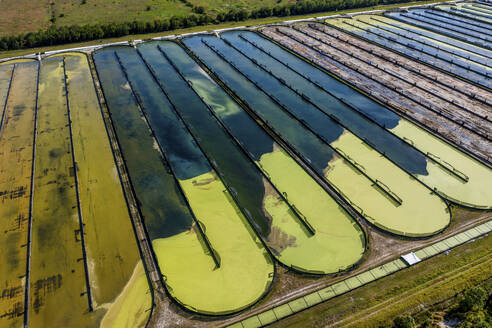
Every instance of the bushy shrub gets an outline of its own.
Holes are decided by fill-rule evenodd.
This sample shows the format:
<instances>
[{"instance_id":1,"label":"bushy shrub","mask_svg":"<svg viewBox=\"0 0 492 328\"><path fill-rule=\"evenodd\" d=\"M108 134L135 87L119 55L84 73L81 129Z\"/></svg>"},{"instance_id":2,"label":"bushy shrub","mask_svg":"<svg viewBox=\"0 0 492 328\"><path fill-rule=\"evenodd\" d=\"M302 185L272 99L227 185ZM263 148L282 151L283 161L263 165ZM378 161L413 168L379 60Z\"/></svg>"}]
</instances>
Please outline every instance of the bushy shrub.
<instances>
[{"instance_id":1,"label":"bushy shrub","mask_svg":"<svg viewBox=\"0 0 492 328\"><path fill-rule=\"evenodd\" d=\"M468 289L464 292L463 297L460 301L458 307L458 311L462 313L484 308L487 300L487 292L483 288L479 287L475 287Z\"/></svg>"},{"instance_id":2,"label":"bushy shrub","mask_svg":"<svg viewBox=\"0 0 492 328\"><path fill-rule=\"evenodd\" d=\"M416 326L415 321L412 316L400 316L394 319L394 327L397 328L415 328Z\"/></svg>"}]
</instances>

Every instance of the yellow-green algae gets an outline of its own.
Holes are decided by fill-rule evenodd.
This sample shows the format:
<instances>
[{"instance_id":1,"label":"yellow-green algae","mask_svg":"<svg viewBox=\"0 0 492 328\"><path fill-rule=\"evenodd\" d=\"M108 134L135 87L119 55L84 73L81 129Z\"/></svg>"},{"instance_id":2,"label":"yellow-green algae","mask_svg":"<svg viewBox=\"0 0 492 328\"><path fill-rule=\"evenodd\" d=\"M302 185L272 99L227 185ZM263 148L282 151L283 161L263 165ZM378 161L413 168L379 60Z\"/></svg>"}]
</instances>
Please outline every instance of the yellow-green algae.
<instances>
[{"instance_id":1,"label":"yellow-green algae","mask_svg":"<svg viewBox=\"0 0 492 328\"><path fill-rule=\"evenodd\" d=\"M36 61L33 59L20 58L18 59L14 59L6 61L0 63L0 65L7 65L19 63L30 62Z\"/></svg>"},{"instance_id":2,"label":"yellow-green algae","mask_svg":"<svg viewBox=\"0 0 492 328\"><path fill-rule=\"evenodd\" d=\"M282 149L278 148L272 152L262 155L259 163L276 187L283 192L289 203L298 210L315 230L314 235L310 235L305 229L303 234L291 234L284 236L274 233L278 231L299 232L298 221L282 219L286 216L286 208L277 198L267 193L264 206L267 212L273 217L271 238L291 238L292 247L287 247L278 254L281 263L294 263L302 268L301 270L326 273L344 270L360 260L365 248L365 240L361 228L335 200L331 197ZM308 253L307 249L316 250Z\"/></svg>"},{"instance_id":3,"label":"yellow-green algae","mask_svg":"<svg viewBox=\"0 0 492 328\"><path fill-rule=\"evenodd\" d=\"M131 92L132 88L115 60L113 52L98 52L94 57L116 128L130 167L130 176L143 197L141 201L143 214L148 213L151 220L158 220L159 216L167 220L173 220L172 211L167 214L167 207L160 212L159 204L166 202L171 205L170 211L174 208L178 220L190 219L189 223L177 221L179 232L153 231L154 251L171 296L186 307L197 312L216 314L235 312L256 302L268 288L273 277L273 265L268 255L238 212L222 184L212 173L205 174L204 181L196 174L188 175L194 178L189 181L176 181L176 185L169 183L174 178L163 163L162 155L158 151L160 147L148 130L146 117L142 117ZM185 195L207 238L220 265L216 267L209 250L191 216L187 207L181 206L180 191ZM158 196L147 194L142 188L155 182L170 189L155 190ZM191 185L190 189L201 189L201 193L193 192L182 186L187 184ZM150 159L148 168L139 159L143 158ZM151 168L158 172L158 176L154 177L154 171L145 171ZM181 211L187 211L180 217ZM182 234L187 238L183 242ZM169 165L177 163L169 161ZM153 208L159 210L153 213ZM192 181L196 181L194 187Z\"/></svg>"},{"instance_id":4,"label":"yellow-green algae","mask_svg":"<svg viewBox=\"0 0 492 328\"><path fill-rule=\"evenodd\" d=\"M335 188L363 215L371 222L384 229L400 235L413 236L427 236L440 232L448 225L450 218L446 203L411 176L365 144L359 139L349 133L344 133L337 140L323 143L312 134L304 134L305 130L299 122L293 121L280 109L278 114L271 113L265 110L261 102L255 103L252 95L247 95L251 90L237 88L235 93L240 93L244 100L259 113L263 120L267 120L278 131L286 132L282 135L289 142L293 142L301 153L316 155L317 151L328 154L323 160L323 164L317 164L318 173L324 175L326 180ZM226 83L230 81L234 84L233 77L228 81L229 76L225 68L212 66L214 70L220 70L219 75ZM306 137L305 144L315 146L309 150L303 150L304 145L299 141ZM333 149L337 150L341 154L345 154L342 161L336 160L337 156ZM391 172L391 178L385 179L382 168ZM407 188L399 190L397 184L404 184ZM297 130L298 138L287 129ZM430 216L433 222L428 222ZM277 105L272 104L272 108Z\"/></svg>"},{"instance_id":5,"label":"yellow-green algae","mask_svg":"<svg viewBox=\"0 0 492 328\"><path fill-rule=\"evenodd\" d=\"M27 252L25 247L28 237L28 229L29 209L31 190L31 174L36 90L37 64L27 65L18 64L15 71L4 115L4 120L0 135L0 262L0 282L1 286L0 295L0 327L20 327L23 323L22 314L24 310L25 282ZM12 72L12 66L7 69L0 69L0 118L3 111Z\"/></svg>"},{"instance_id":6,"label":"yellow-green algae","mask_svg":"<svg viewBox=\"0 0 492 328\"><path fill-rule=\"evenodd\" d=\"M68 117L64 87L64 73L62 59L46 59L41 63L38 106L37 133L35 167L30 268L29 327L86 327L94 324L102 315L104 311L89 312L79 219L77 209L76 191L71 150Z\"/></svg>"},{"instance_id":7,"label":"yellow-green algae","mask_svg":"<svg viewBox=\"0 0 492 328\"><path fill-rule=\"evenodd\" d=\"M154 250L160 264L166 271L165 281L171 296L184 306L199 313L224 314L238 311L252 305L268 290L273 278L274 268L269 256L226 190L223 184L212 171L199 176L179 182L197 219L203 224L203 229L212 246L217 251L221 266L217 269L211 256L204 256L203 243L196 243L196 234L192 231L186 231L168 238L157 239L153 241Z\"/></svg>"},{"instance_id":8,"label":"yellow-green algae","mask_svg":"<svg viewBox=\"0 0 492 328\"><path fill-rule=\"evenodd\" d=\"M145 327L151 312L152 302L151 293L143 265L141 261L139 261L135 268L129 281L121 293L111 305L109 305L108 310L101 322L100 328L134 328Z\"/></svg>"},{"instance_id":9,"label":"yellow-green algae","mask_svg":"<svg viewBox=\"0 0 492 328\"><path fill-rule=\"evenodd\" d=\"M391 130L398 136L404 137L411 142L413 146L425 153L434 160L428 160L427 168L429 175L419 175L416 177L429 186L433 187L441 194L452 201L466 206L487 209L492 209L492 170L476 160L465 154L449 144L425 131L407 120L400 120L399 124ZM449 173L454 169L455 173Z\"/></svg>"},{"instance_id":10,"label":"yellow-green algae","mask_svg":"<svg viewBox=\"0 0 492 328\"><path fill-rule=\"evenodd\" d=\"M85 237L89 267L89 275L94 307L114 300L129 280L139 258L138 247L126 204L118 173L115 164L94 86L86 55L81 53L64 53L69 97L75 158L78 166L78 182L82 216L85 226ZM143 288L141 297L150 297Z\"/></svg>"},{"instance_id":11,"label":"yellow-green algae","mask_svg":"<svg viewBox=\"0 0 492 328\"><path fill-rule=\"evenodd\" d=\"M341 190L343 194L360 208L362 213L369 221L382 228L398 234L410 236L424 236L434 234L444 229L450 223L450 214L444 201L416 180L351 133L345 132L336 140L330 144L335 148L339 150L348 160L372 178L373 183L366 179L360 179L360 173L351 168L342 158L334 159L329 165L326 171L326 177ZM373 193L376 189L380 193Z\"/></svg>"}]
</instances>

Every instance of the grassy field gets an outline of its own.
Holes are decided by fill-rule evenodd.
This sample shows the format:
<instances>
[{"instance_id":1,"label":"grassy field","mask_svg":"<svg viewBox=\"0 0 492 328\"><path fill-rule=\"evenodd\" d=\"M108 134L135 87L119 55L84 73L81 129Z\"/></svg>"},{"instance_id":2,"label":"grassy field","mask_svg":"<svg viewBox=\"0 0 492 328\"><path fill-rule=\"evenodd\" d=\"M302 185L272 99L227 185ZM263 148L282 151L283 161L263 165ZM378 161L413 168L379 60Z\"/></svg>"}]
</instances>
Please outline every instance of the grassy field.
<instances>
[{"instance_id":1,"label":"grassy field","mask_svg":"<svg viewBox=\"0 0 492 328\"><path fill-rule=\"evenodd\" d=\"M284 21L290 19L302 19L314 17L332 15L381 9L388 9L405 6L430 4L441 2L432 0L430 1L418 1L401 4L384 5L364 8L347 10L336 12L325 12L313 14L287 17L273 17L235 22L228 22L220 24L201 26L156 33L131 35L117 38L102 39L85 42L28 49L6 51L0 52L0 58L6 58L25 55L34 53L58 50L67 48L100 45L106 43L131 40L152 38L162 36L187 33L225 28L275 23ZM46 17L40 13L42 9L39 3L32 4L30 1L22 0L15 2L16 6L12 5L13 0L0 2L0 13L6 13L5 18L0 20L0 30L8 31L12 34L24 31L19 26L20 22L30 22L29 26L36 25L35 22L39 22L40 26L49 27L48 22L38 16ZM17 10L19 3L28 9L24 11ZM9 18L13 16L18 17L13 20ZM29 25L23 23L23 27ZM35 29L38 27L32 27L29 29Z\"/></svg>"},{"instance_id":2,"label":"grassy field","mask_svg":"<svg viewBox=\"0 0 492 328\"><path fill-rule=\"evenodd\" d=\"M24 307L24 294L26 267L26 249L27 237L31 188L32 149L33 143L34 121L36 89L37 62L17 64L14 71L12 85L5 110L3 123L0 127L0 219L0 250L0 263L0 281L1 285L0 310L0 327L19 327L22 323L22 314ZM12 66L1 67L0 80L0 104L2 111L12 72Z\"/></svg>"},{"instance_id":3,"label":"grassy field","mask_svg":"<svg viewBox=\"0 0 492 328\"><path fill-rule=\"evenodd\" d=\"M191 1L175 0L148 0L144 1L136 0L47 0L33 1L23 0L19 1L11 0L2 0L0 4L0 36L31 32L55 26L79 25L99 23L131 21L135 20L145 22L151 21L155 19L169 18L173 16L185 16L193 13L193 6L202 6L206 12L214 16L219 13L225 13L232 9L256 9L262 7L270 7L276 4L285 4L296 0L242 0L238 1L228 0L216 0L212 1L196 0Z\"/></svg>"},{"instance_id":4,"label":"grassy field","mask_svg":"<svg viewBox=\"0 0 492 328\"><path fill-rule=\"evenodd\" d=\"M473 242L462 245L452 250L448 253L444 253L412 267L333 299L320 304L272 325L271 327L307 327L391 327L391 321L397 316L406 313L418 313L433 305L451 298L464 289L491 278L492 272L492 262L490 256L492 252L492 236L488 235Z\"/></svg>"}]
</instances>

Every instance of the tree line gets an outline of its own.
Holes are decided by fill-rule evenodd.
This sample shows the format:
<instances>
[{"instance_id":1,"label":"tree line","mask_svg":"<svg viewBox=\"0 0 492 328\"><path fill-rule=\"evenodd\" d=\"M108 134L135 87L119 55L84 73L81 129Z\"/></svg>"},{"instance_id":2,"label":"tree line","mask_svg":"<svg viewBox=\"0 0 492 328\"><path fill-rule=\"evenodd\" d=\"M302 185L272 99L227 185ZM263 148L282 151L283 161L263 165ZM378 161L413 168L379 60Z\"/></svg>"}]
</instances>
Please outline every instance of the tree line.
<instances>
[{"instance_id":1,"label":"tree line","mask_svg":"<svg viewBox=\"0 0 492 328\"><path fill-rule=\"evenodd\" d=\"M174 16L168 19L158 19L147 22L132 21L128 22L116 22L82 25L60 26L52 26L48 29L11 36L0 37L0 51L47 46L109 38L121 37L128 35L161 32L190 27L259 18L281 17L331 11L360 8L384 4L403 3L412 0L298 0L298 2L251 10L241 9L233 9L226 13L219 13L215 17L205 13L202 7L193 8L194 13L187 16Z\"/></svg>"}]
</instances>

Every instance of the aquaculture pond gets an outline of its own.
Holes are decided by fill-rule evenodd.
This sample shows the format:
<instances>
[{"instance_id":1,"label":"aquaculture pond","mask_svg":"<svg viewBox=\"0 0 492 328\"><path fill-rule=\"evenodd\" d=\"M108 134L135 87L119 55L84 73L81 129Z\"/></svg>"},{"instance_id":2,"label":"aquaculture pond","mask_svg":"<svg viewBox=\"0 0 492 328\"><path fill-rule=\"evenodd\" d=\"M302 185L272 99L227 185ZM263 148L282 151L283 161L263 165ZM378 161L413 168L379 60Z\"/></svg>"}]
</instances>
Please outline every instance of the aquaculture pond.
<instances>
[{"instance_id":1,"label":"aquaculture pond","mask_svg":"<svg viewBox=\"0 0 492 328\"><path fill-rule=\"evenodd\" d=\"M111 78L112 83L119 83L120 88L126 86L133 103L124 117L128 120L134 118L128 124L140 124L142 131L152 143L150 149L143 149L157 154L159 163L175 185L176 191L185 204L186 214L192 218L185 230L174 235L153 239L154 251L171 294L177 301L193 310L204 313L225 313L234 312L250 305L265 293L273 277L273 266L268 254L250 227L217 173L212 167L209 161L173 110L172 106L135 50L131 48L109 48L98 53L95 58L97 65L100 66L99 56L107 55L112 56L114 65ZM105 72L99 72L117 131L120 129L117 113L122 107L112 107L111 96L105 89ZM148 200L139 196L137 190L137 196L144 210ZM131 153L126 153L126 159L131 161ZM134 174L129 166L130 178ZM162 197L168 196L161 192ZM152 135L147 132L151 129ZM167 167L162 166L164 161ZM237 282L242 281L244 285Z\"/></svg>"},{"instance_id":2,"label":"aquaculture pond","mask_svg":"<svg viewBox=\"0 0 492 328\"><path fill-rule=\"evenodd\" d=\"M367 219L381 228L403 235L426 235L438 232L446 227L449 222L449 215L445 203L438 197L430 193L419 183L386 159L361 140L327 116L319 116L320 112L297 94L257 66L254 62L243 57L240 52L228 45L221 39L210 36L196 36L184 40L185 44L240 98L273 130L288 144L317 172L318 176L325 180L341 192L346 200L352 204ZM434 213L435 221L429 222L423 214L419 214L419 209L411 205L415 201L426 205L428 210ZM387 171L385 177L381 176L383 169ZM407 218L395 221L394 217ZM398 185L407 187L399 189Z\"/></svg>"},{"instance_id":3,"label":"aquaculture pond","mask_svg":"<svg viewBox=\"0 0 492 328\"><path fill-rule=\"evenodd\" d=\"M473 27L469 26L465 27L458 26L456 23L452 24L446 23L435 17L429 17L422 15L417 11L411 11L407 13L387 13L388 16L400 21L404 22L438 33L448 36L491 50L492 48L490 44L492 40L492 36L482 31L477 31L480 27Z\"/></svg>"},{"instance_id":4,"label":"aquaculture pond","mask_svg":"<svg viewBox=\"0 0 492 328\"><path fill-rule=\"evenodd\" d=\"M380 45L394 50L418 60L460 76L474 82L490 88L492 82L488 76L492 75L492 69L490 65L492 54L490 50L474 44L468 43L466 39L457 39L434 30L414 25L402 20L396 20L394 15L356 15L353 19L339 18L326 20L326 23L349 32Z\"/></svg>"},{"instance_id":5,"label":"aquaculture pond","mask_svg":"<svg viewBox=\"0 0 492 328\"><path fill-rule=\"evenodd\" d=\"M8 174L8 179L0 179L0 184L4 184L0 212L6 233L6 240L0 239L4 246L8 273L1 274L2 282L8 290L9 297L2 297L0 327L15 327L26 323L31 327L61 326L80 327L95 326L108 327L123 323L138 327L145 326L151 302L146 274L143 270L133 229L102 115L87 57L79 53L66 53L59 56L46 58L41 61L17 61L7 62L0 66L0 93L4 114L0 140L2 161L1 174ZM126 298L138 288L138 297Z\"/></svg>"},{"instance_id":6,"label":"aquaculture pond","mask_svg":"<svg viewBox=\"0 0 492 328\"><path fill-rule=\"evenodd\" d=\"M38 64L33 61L11 65L4 65L0 66L0 182L0 228L2 232L0 236L0 282L2 286L2 296L0 300L0 327L20 327L23 323L23 319L25 291L25 280L27 252L24 246L28 240L29 207L31 194L32 158L35 109L36 101L36 83L38 71Z\"/></svg>"},{"instance_id":7,"label":"aquaculture pond","mask_svg":"<svg viewBox=\"0 0 492 328\"><path fill-rule=\"evenodd\" d=\"M409 241L436 236L453 224L455 210L491 211L492 205L492 6L482 2L462 2L365 14L343 15L317 21L310 20L192 34L157 40L139 41L29 56L0 62L0 298L0 327L147 327L154 312L156 321L166 320L220 325L237 313L253 312L285 295L293 296L326 275L342 276L357 268L373 251L371 245L389 245L392 237ZM405 267L401 259L363 273L277 307L309 306ZM274 312L267 312L268 323L279 319ZM248 325L266 314L244 319Z\"/></svg>"},{"instance_id":8,"label":"aquaculture pond","mask_svg":"<svg viewBox=\"0 0 492 328\"><path fill-rule=\"evenodd\" d=\"M162 87L174 103L189 127L195 134L202 148L209 154L224 179L233 191L240 205L249 218L252 225L275 257L283 264L304 272L319 273L331 273L345 269L359 260L364 249L365 241L361 230L339 204L335 201L222 89L193 61L179 45L173 42L149 43L140 47L141 54L154 72ZM251 201L251 197L258 197L255 203ZM258 194L251 194L256 188ZM187 93L179 92L186 89Z\"/></svg>"},{"instance_id":9,"label":"aquaculture pond","mask_svg":"<svg viewBox=\"0 0 492 328\"><path fill-rule=\"evenodd\" d=\"M255 60L267 67L271 74L282 81L311 102L315 103L320 110L338 121L404 170L417 178L429 187L450 200L467 206L479 208L490 208L490 192L488 186L492 178L491 170L486 166L424 130L408 120L400 117L385 107L356 92L350 87L309 64L287 51L280 48L268 40L254 33L242 33L240 38L251 46L248 52L249 56L259 50L268 56L257 56ZM284 41L284 35L264 29L265 34L279 41ZM464 97L458 93L457 97Z\"/></svg>"}]
</instances>

